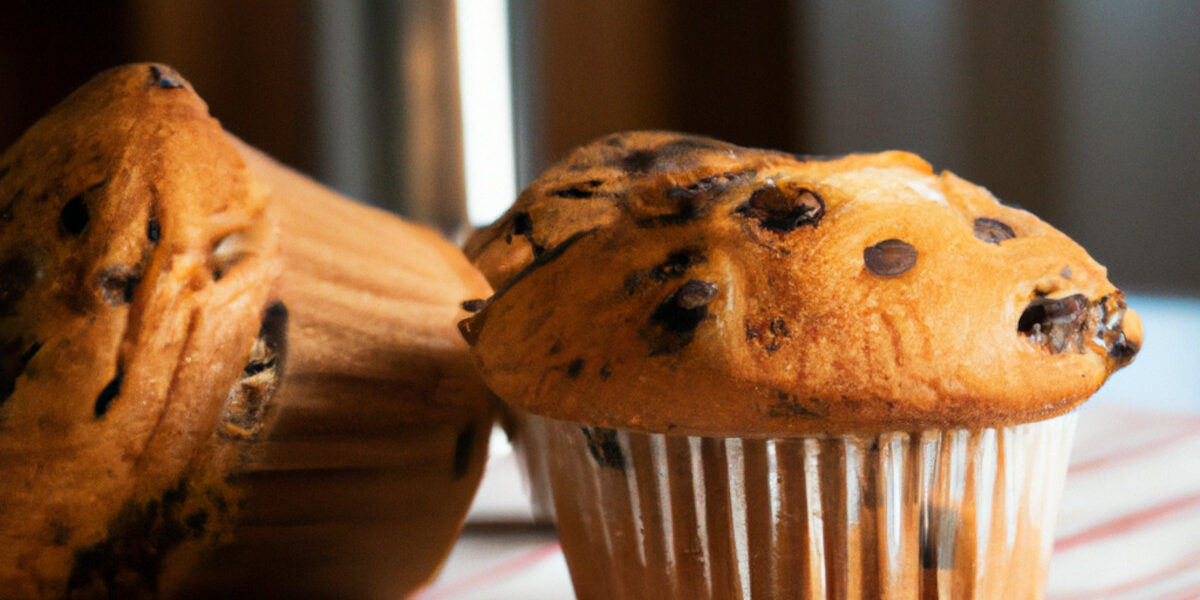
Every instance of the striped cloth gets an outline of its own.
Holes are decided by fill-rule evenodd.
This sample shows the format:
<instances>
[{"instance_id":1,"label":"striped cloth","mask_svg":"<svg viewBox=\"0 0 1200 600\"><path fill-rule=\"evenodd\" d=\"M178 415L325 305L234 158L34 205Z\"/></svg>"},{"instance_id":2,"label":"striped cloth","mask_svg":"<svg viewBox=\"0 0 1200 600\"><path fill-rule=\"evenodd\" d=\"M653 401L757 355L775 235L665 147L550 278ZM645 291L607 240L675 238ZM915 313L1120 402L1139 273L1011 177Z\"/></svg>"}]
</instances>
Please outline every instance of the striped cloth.
<instances>
[{"instance_id":1,"label":"striped cloth","mask_svg":"<svg viewBox=\"0 0 1200 600\"><path fill-rule=\"evenodd\" d=\"M1090 403L1082 410L1061 510L1047 596L1051 600L1200 600L1200 416L1146 412L1108 403ZM422 600L573 599L567 567L552 530L530 524L511 453L499 451L490 462L488 474L467 528L435 584L417 596Z\"/></svg>"}]
</instances>

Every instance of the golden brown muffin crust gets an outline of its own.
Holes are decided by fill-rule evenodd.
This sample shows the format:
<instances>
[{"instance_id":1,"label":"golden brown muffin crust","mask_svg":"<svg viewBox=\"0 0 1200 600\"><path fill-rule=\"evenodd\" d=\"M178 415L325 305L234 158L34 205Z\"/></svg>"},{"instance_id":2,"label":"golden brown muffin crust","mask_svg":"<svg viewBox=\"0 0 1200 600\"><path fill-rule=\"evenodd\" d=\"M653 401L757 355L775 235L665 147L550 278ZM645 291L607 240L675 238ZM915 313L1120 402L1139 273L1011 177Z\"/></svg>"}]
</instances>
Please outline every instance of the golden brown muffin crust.
<instances>
[{"instance_id":1,"label":"golden brown muffin crust","mask_svg":"<svg viewBox=\"0 0 1200 600\"><path fill-rule=\"evenodd\" d=\"M138 64L105 71L64 100L0 156L0 353L0 588L13 597L133 595L152 588L171 552L210 536L231 504L218 473L221 449L200 450L222 420L226 398L248 361L268 305L268 294L278 273L275 227L259 183L186 81L164 65Z\"/></svg>"},{"instance_id":2,"label":"golden brown muffin crust","mask_svg":"<svg viewBox=\"0 0 1200 600\"><path fill-rule=\"evenodd\" d=\"M1086 399L1116 369L1130 361L1142 341L1140 324L1102 268L1069 238L1023 210L1002 205L986 190L932 167L912 153L895 152L817 159L743 148L704 138L659 132L610 135L580 148L533 183L504 217L469 240L466 251L498 291L489 301L469 304L481 312L461 325L489 385L511 404L541 415L607 427L698 434L750 436L1027 422L1061 414Z\"/></svg>"}]
</instances>

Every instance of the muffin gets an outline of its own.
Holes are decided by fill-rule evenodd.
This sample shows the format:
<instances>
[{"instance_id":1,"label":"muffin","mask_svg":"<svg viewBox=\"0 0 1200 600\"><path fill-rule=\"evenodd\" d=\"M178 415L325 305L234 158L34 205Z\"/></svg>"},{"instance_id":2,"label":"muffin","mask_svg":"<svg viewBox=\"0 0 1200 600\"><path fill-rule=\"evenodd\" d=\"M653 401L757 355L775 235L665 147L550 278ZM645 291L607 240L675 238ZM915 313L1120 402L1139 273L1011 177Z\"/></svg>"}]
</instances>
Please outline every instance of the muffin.
<instances>
[{"instance_id":1,"label":"muffin","mask_svg":"<svg viewBox=\"0 0 1200 600\"><path fill-rule=\"evenodd\" d=\"M477 312L459 325L488 385L511 406L544 419L557 526L578 597L1041 598L1074 423L1073 410L1136 354L1142 340L1141 324L1100 266L1070 239L1025 211L1000 204L990 193L903 151L816 158L739 147L710 139L658 131L609 135L578 149L535 181L501 219L469 240L467 252L497 290L492 297L466 305Z\"/></svg>"},{"instance_id":2,"label":"muffin","mask_svg":"<svg viewBox=\"0 0 1200 600\"><path fill-rule=\"evenodd\" d=\"M490 289L457 250L433 233L344 199L261 155L225 133L187 82L165 65L137 64L105 71L64 100L0 156L0 586L6 598L181 597L397 597L432 577L457 533L482 471L492 413L491 396L479 380L455 328L461 297Z\"/></svg>"}]
</instances>

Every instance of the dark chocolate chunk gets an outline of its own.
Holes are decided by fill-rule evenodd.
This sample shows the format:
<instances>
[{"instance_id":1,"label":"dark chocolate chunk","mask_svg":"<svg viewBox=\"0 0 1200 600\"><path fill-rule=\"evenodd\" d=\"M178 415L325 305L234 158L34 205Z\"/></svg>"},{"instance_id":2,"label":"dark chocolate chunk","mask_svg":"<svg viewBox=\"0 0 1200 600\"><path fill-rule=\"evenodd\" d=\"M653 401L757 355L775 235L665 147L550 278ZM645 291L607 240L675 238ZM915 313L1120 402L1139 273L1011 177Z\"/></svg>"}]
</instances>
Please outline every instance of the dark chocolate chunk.
<instances>
[{"instance_id":1,"label":"dark chocolate chunk","mask_svg":"<svg viewBox=\"0 0 1200 600\"><path fill-rule=\"evenodd\" d=\"M783 187L768 185L755 191L748 200L736 208L734 212L741 216L757 220L760 227L777 234L790 233L804 224L815 228L825 213L825 201L816 192L801 186L787 185Z\"/></svg>"},{"instance_id":2,"label":"dark chocolate chunk","mask_svg":"<svg viewBox=\"0 0 1200 600\"><path fill-rule=\"evenodd\" d=\"M471 313L477 313L483 310L487 305L487 300L483 299L471 299L462 302L461 306L464 311Z\"/></svg>"},{"instance_id":3,"label":"dark chocolate chunk","mask_svg":"<svg viewBox=\"0 0 1200 600\"><path fill-rule=\"evenodd\" d=\"M1092 307L1092 312L1096 313L1095 317L1096 324L1092 342L1103 348L1107 355L1115 364L1116 368L1120 368L1131 362L1139 350L1139 345L1128 340L1123 330L1124 316L1127 309L1123 292L1117 291L1100 298Z\"/></svg>"},{"instance_id":4,"label":"dark chocolate chunk","mask_svg":"<svg viewBox=\"0 0 1200 600\"><path fill-rule=\"evenodd\" d=\"M545 248L534 239L533 232L533 222L531 216L526 212L519 212L514 215L513 220L513 230L512 234L524 237L530 245L534 256L537 257L545 252Z\"/></svg>"},{"instance_id":5,"label":"dark chocolate chunk","mask_svg":"<svg viewBox=\"0 0 1200 600\"><path fill-rule=\"evenodd\" d=\"M114 378L101 390L96 399L94 406L94 418L100 418L104 417L113 402L120 394L123 378L123 371L119 369Z\"/></svg>"},{"instance_id":6,"label":"dark chocolate chunk","mask_svg":"<svg viewBox=\"0 0 1200 600\"><path fill-rule=\"evenodd\" d=\"M808 419L825 417L829 414L828 406L818 398L812 397L802 400L796 395L781 391L776 391L776 401L767 407L767 416L774 419Z\"/></svg>"},{"instance_id":7,"label":"dark chocolate chunk","mask_svg":"<svg viewBox=\"0 0 1200 600\"><path fill-rule=\"evenodd\" d=\"M207 511L200 509L187 516L184 523L191 532L196 536L202 536L205 532L208 520L208 515Z\"/></svg>"},{"instance_id":8,"label":"dark chocolate chunk","mask_svg":"<svg viewBox=\"0 0 1200 600\"><path fill-rule=\"evenodd\" d=\"M621 471L625 469L625 459L618 440L618 433L614 430L596 427L582 426L581 430L586 439L589 452L599 466L611 468Z\"/></svg>"},{"instance_id":9,"label":"dark chocolate chunk","mask_svg":"<svg viewBox=\"0 0 1200 600\"><path fill-rule=\"evenodd\" d=\"M19 339L15 339L9 342L0 345L0 406L12 395L15 390L16 381L23 373L29 362L42 346L40 342L34 343L22 351L23 345Z\"/></svg>"},{"instance_id":10,"label":"dark chocolate chunk","mask_svg":"<svg viewBox=\"0 0 1200 600\"><path fill-rule=\"evenodd\" d=\"M646 150L637 150L626 155L621 159L620 168L628 173L635 174L647 173L651 170L657 160L657 156L654 152Z\"/></svg>"},{"instance_id":11,"label":"dark chocolate chunk","mask_svg":"<svg viewBox=\"0 0 1200 600\"><path fill-rule=\"evenodd\" d=\"M102 297L110 306L119 306L128 304L132 302L136 288L142 277L141 273L137 268L127 265L116 265L100 271L97 276L97 283Z\"/></svg>"},{"instance_id":12,"label":"dark chocolate chunk","mask_svg":"<svg viewBox=\"0 0 1200 600\"><path fill-rule=\"evenodd\" d=\"M232 439L253 439L261 428L273 395L282 379L285 368L288 349L287 338L288 311L282 302L275 302L265 309L258 337L255 341L241 377L227 396L221 416L222 427L219 431L224 437Z\"/></svg>"},{"instance_id":13,"label":"dark chocolate chunk","mask_svg":"<svg viewBox=\"0 0 1200 600\"><path fill-rule=\"evenodd\" d=\"M1062 352L1070 348L1080 350L1084 348L1086 333L1089 328L1088 324L1092 311L1088 299L1081 293L1061 298L1035 297L1021 314L1018 321L1017 329L1035 343L1044 346L1054 352Z\"/></svg>"},{"instance_id":14,"label":"dark chocolate chunk","mask_svg":"<svg viewBox=\"0 0 1200 600\"><path fill-rule=\"evenodd\" d=\"M453 463L453 479L459 480L466 476L469 472L471 464L471 460L475 443L476 433L474 424L468 424L459 434L456 439Z\"/></svg>"},{"instance_id":15,"label":"dark chocolate chunk","mask_svg":"<svg viewBox=\"0 0 1200 600\"><path fill-rule=\"evenodd\" d=\"M624 288L627 294L631 295L635 293L645 281L650 280L660 283L683 276L687 270L696 265L706 263L707 259L698 249L692 248L678 250L670 253L663 262L649 269L636 271L628 276L624 283Z\"/></svg>"},{"instance_id":16,"label":"dark chocolate chunk","mask_svg":"<svg viewBox=\"0 0 1200 600\"><path fill-rule=\"evenodd\" d=\"M164 89L181 89L185 87L183 83L174 77L173 75L156 65L152 65L149 67L152 84Z\"/></svg>"},{"instance_id":17,"label":"dark chocolate chunk","mask_svg":"<svg viewBox=\"0 0 1200 600\"><path fill-rule=\"evenodd\" d=\"M514 215L513 220L513 234L523 236L532 232L532 219L528 212L519 212Z\"/></svg>"},{"instance_id":18,"label":"dark chocolate chunk","mask_svg":"<svg viewBox=\"0 0 1200 600\"><path fill-rule=\"evenodd\" d=\"M159 221L156 219L150 219L147 223L147 230L146 234L149 241L153 243L158 243L161 237L161 227Z\"/></svg>"},{"instance_id":19,"label":"dark chocolate chunk","mask_svg":"<svg viewBox=\"0 0 1200 600\"><path fill-rule=\"evenodd\" d=\"M896 239L888 239L866 248L863 253L864 264L868 271L877 276L884 277L891 277L898 276L912 269L917 259L917 250L906 242Z\"/></svg>"},{"instance_id":20,"label":"dark chocolate chunk","mask_svg":"<svg viewBox=\"0 0 1200 600\"><path fill-rule=\"evenodd\" d=\"M66 545L70 541L71 533L72 533L71 528L63 523L55 521L50 524L53 533L52 538L52 543L56 546L61 547Z\"/></svg>"},{"instance_id":21,"label":"dark chocolate chunk","mask_svg":"<svg viewBox=\"0 0 1200 600\"><path fill-rule=\"evenodd\" d=\"M643 338L650 346L650 356L675 353L687 346L693 338L695 330L708 315L707 304L715 298L718 290L717 285L711 282L693 279L678 287L658 305L641 332Z\"/></svg>"},{"instance_id":22,"label":"dark chocolate chunk","mask_svg":"<svg viewBox=\"0 0 1200 600\"><path fill-rule=\"evenodd\" d=\"M15 313L17 304L25 295L35 282L37 277L37 270L32 260L25 253L19 252L12 255L0 263L0 317L10 316Z\"/></svg>"},{"instance_id":23,"label":"dark chocolate chunk","mask_svg":"<svg viewBox=\"0 0 1200 600\"><path fill-rule=\"evenodd\" d=\"M578 199L583 198L592 198L596 193L592 190L585 190L581 185L573 185L575 186L565 187L560 190L554 190L550 192L551 196L556 196L560 198L574 198Z\"/></svg>"},{"instance_id":24,"label":"dark chocolate chunk","mask_svg":"<svg viewBox=\"0 0 1200 600\"><path fill-rule=\"evenodd\" d=\"M74 236L79 236L83 231L87 225L90 219L88 208L82 194L79 194L69 199L64 206L60 214L60 223L64 231Z\"/></svg>"},{"instance_id":25,"label":"dark chocolate chunk","mask_svg":"<svg viewBox=\"0 0 1200 600\"><path fill-rule=\"evenodd\" d=\"M1011 239L1015 237L1015 233L1012 228L1005 223L1001 221L989 218L979 217L974 220L974 235L979 239L988 243L998 244L1005 240Z\"/></svg>"},{"instance_id":26,"label":"dark chocolate chunk","mask_svg":"<svg viewBox=\"0 0 1200 600\"><path fill-rule=\"evenodd\" d=\"M571 379L575 379L581 374L584 364L584 360L581 358L575 358L568 366L566 370L566 376Z\"/></svg>"},{"instance_id":27,"label":"dark chocolate chunk","mask_svg":"<svg viewBox=\"0 0 1200 600\"><path fill-rule=\"evenodd\" d=\"M78 550L67 583L66 598L144 598L157 597L158 583L164 564L173 550L185 541L202 537L207 517L198 517L194 507L188 503L185 481L181 481L160 496L145 503L126 502L108 526L106 537L92 546Z\"/></svg>"}]
</instances>

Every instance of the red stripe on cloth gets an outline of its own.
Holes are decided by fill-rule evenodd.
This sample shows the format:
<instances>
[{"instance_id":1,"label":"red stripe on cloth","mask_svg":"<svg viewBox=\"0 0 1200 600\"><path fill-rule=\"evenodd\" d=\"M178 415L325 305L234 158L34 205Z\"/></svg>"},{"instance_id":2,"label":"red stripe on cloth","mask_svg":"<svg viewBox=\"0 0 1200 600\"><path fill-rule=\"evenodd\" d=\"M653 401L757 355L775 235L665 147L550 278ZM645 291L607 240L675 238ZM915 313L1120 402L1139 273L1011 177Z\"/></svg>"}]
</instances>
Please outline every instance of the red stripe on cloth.
<instances>
[{"instance_id":1,"label":"red stripe on cloth","mask_svg":"<svg viewBox=\"0 0 1200 600\"><path fill-rule=\"evenodd\" d=\"M1193 587L1177 590L1161 598L1160 600L1195 600L1200 599L1200 586L1191 586Z\"/></svg>"},{"instance_id":2,"label":"red stripe on cloth","mask_svg":"<svg viewBox=\"0 0 1200 600\"><path fill-rule=\"evenodd\" d=\"M1177 431L1160 438L1153 439L1139 446L1070 465L1068 473L1074 475L1138 459L1171 446L1177 443L1190 439L1193 435L1200 434L1200 422L1192 422L1187 426Z\"/></svg>"},{"instance_id":3,"label":"red stripe on cloth","mask_svg":"<svg viewBox=\"0 0 1200 600\"><path fill-rule=\"evenodd\" d=\"M1134 591L1149 585L1162 582L1173 576L1190 571L1200 566L1200 554L1196 554L1162 569L1132 580L1111 586L1103 589L1054 596L1049 600L1100 600L1121 594L1125 592ZM1170 598L1181 600L1186 597L1194 600L1195 596L1170 596Z\"/></svg>"},{"instance_id":4,"label":"red stripe on cloth","mask_svg":"<svg viewBox=\"0 0 1200 600\"><path fill-rule=\"evenodd\" d=\"M1195 493L1135 512L1101 524L1072 535L1057 540L1054 547L1056 552L1066 551L1072 548L1094 542L1135 529L1141 526L1159 519L1200 506L1200 493Z\"/></svg>"},{"instance_id":5,"label":"red stripe on cloth","mask_svg":"<svg viewBox=\"0 0 1200 600\"><path fill-rule=\"evenodd\" d=\"M561 552L560 544L556 541L547 543L530 551L525 554L499 564L487 570L467 578L446 585L428 589L413 596L417 600L435 600L445 598L451 598L456 595L465 593L475 589L491 585L515 575L556 554Z\"/></svg>"}]
</instances>

